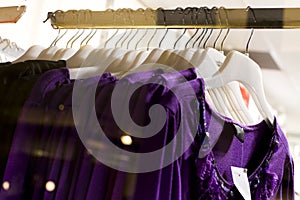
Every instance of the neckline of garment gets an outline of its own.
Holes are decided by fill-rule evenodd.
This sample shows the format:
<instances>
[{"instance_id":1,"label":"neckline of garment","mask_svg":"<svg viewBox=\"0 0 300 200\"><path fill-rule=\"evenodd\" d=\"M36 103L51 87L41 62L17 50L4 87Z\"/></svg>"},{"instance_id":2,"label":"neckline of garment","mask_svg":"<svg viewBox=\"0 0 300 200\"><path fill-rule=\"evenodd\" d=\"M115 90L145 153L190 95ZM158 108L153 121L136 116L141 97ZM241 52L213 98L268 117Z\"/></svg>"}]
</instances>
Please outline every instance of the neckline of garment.
<instances>
[{"instance_id":1,"label":"neckline of garment","mask_svg":"<svg viewBox=\"0 0 300 200\"><path fill-rule=\"evenodd\" d=\"M261 177L261 172L262 172L264 167L267 167L272 156L275 152L274 145L278 145L278 141L276 136L277 134L277 129L275 128L273 129L271 135L272 133L271 139L269 144L267 153L265 155L258 166L254 169L248 177L248 181L251 183L252 182L256 179L258 178L259 180ZM217 177L218 182L223 186L222 189L226 191L227 191L231 190L234 186L234 183L231 183L226 180L221 174L217 166L217 164L213 151L211 150L208 156L210 156L213 165L213 169L215 170Z\"/></svg>"}]
</instances>

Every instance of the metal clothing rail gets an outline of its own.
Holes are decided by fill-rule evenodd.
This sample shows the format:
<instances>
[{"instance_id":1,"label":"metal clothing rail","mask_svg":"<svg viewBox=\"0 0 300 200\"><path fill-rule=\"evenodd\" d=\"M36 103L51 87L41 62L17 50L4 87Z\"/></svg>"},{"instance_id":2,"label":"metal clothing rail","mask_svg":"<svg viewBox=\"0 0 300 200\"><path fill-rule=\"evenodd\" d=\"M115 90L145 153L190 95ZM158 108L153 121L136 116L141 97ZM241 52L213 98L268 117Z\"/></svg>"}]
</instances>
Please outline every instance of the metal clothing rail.
<instances>
[{"instance_id":1,"label":"metal clothing rail","mask_svg":"<svg viewBox=\"0 0 300 200\"><path fill-rule=\"evenodd\" d=\"M56 29L72 29L76 28L85 29L93 28L106 29L123 29L133 28L137 29L141 28L145 29L150 28L205 28L266 28L271 29L300 28L300 8L234 8L215 7L211 8L203 7L198 8L194 7L189 7L185 8L178 8L173 10L160 8L155 10L153 9L140 9L136 10L128 9L123 9L113 10L109 9L104 11L78 10L61 11L49 12L47 19L50 19L52 27Z\"/></svg>"},{"instance_id":2,"label":"metal clothing rail","mask_svg":"<svg viewBox=\"0 0 300 200\"><path fill-rule=\"evenodd\" d=\"M26 6L13 6L9 7L0 7L0 23L16 23L22 16L25 12L26 10Z\"/></svg>"}]
</instances>

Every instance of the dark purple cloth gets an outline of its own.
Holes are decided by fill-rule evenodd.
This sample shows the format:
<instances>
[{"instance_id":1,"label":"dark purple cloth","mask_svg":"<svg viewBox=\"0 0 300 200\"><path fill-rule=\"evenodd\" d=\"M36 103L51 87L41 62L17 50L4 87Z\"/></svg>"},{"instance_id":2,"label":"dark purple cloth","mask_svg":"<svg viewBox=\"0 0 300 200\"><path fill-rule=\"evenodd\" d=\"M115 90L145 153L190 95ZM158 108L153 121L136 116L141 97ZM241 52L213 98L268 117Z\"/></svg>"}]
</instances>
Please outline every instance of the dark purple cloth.
<instances>
[{"instance_id":1,"label":"dark purple cloth","mask_svg":"<svg viewBox=\"0 0 300 200\"><path fill-rule=\"evenodd\" d=\"M189 185L196 185L196 187L188 188L184 188L185 184L181 183L183 191L192 191L192 195L182 199L243 199L233 183L230 166L247 168L252 199L294 199L294 171L293 160L290 153L287 140L279 126L275 117L271 128L265 120L255 125L245 126L236 122L213 111L211 107L205 102L205 114L203 118L205 120L202 128L206 131L199 131L200 135L198 144L201 144L198 155L195 160L197 179L194 183ZM199 81L196 80L177 86L179 90L184 91L191 85L196 90L203 86ZM236 126L242 128L245 134L244 142L240 141L237 136L238 130ZM185 179L189 176L183 176Z\"/></svg>"},{"instance_id":2,"label":"dark purple cloth","mask_svg":"<svg viewBox=\"0 0 300 200\"><path fill-rule=\"evenodd\" d=\"M31 193L26 189L33 185L29 176L32 175L32 169L29 164L31 159L34 157L42 158L44 152L34 148L39 139L39 135L36 133L41 133L42 127L48 124L47 119L43 118L45 110L42 101L49 91L50 91L69 80L69 71L65 67L60 69L50 70L41 75L32 89L28 99L27 99L21 112L9 154L9 158L6 167L3 181L7 181L10 183L10 187L7 191L2 188L0 194L0 199L22 199L27 193Z\"/></svg>"},{"instance_id":3,"label":"dark purple cloth","mask_svg":"<svg viewBox=\"0 0 300 200\"><path fill-rule=\"evenodd\" d=\"M46 176L46 180L52 180L56 185L57 189L53 192L44 191L44 199L51 199L55 197L57 199L72 199L76 198L75 192L79 192L76 188L77 183L80 183L80 170L84 160L87 151L81 143L80 139L78 136L76 128L74 124L72 112L72 90L75 84L69 84L66 88L62 87L57 91L56 95L52 98L50 107L54 109L60 105L64 105L64 109L60 113L56 123L61 122L60 126L55 125L54 129L50 130L50 136L55 135L59 136L50 141L45 141L46 143L50 143L49 147L57 143L57 148L56 153L54 156L54 160L50 167L50 173ZM83 81L84 86L87 90L93 84L97 84L97 93L99 93L110 84L114 84L115 78L106 73L100 79L98 84L98 77L88 79ZM68 91L68 96L63 103L58 101L60 94L65 92L63 91ZM82 94L82 101L91 101L91 99L87 99L85 94ZM85 115L86 116L81 116L83 120L88 120L89 116ZM90 114L86 109L82 114ZM82 185L82 187L86 187L86 185Z\"/></svg>"},{"instance_id":4,"label":"dark purple cloth","mask_svg":"<svg viewBox=\"0 0 300 200\"><path fill-rule=\"evenodd\" d=\"M58 68L65 67L66 63L65 61L57 61L35 60L28 60L28 61L11 64L7 63L2 65L6 67L0 67L0 92L1 96L0 103L0 134L1 138L0 143L0 182L2 179L8 157L8 155L12 140L15 129L17 124L20 113L25 102L29 95L32 88L35 84L40 75L49 70Z\"/></svg>"},{"instance_id":5,"label":"dark purple cloth","mask_svg":"<svg viewBox=\"0 0 300 200\"><path fill-rule=\"evenodd\" d=\"M163 105L168 113L168 124L163 129L161 133L165 135L163 140L157 140L154 144L150 142L145 143L145 148L152 149L151 145L165 146L167 144L176 137L177 142L174 146L174 154L170 154L176 158L173 163L159 170L147 173L139 174L137 176L137 180L134 191L133 199L194 199L191 193L194 184L193 179L193 175L195 171L193 162L197 153L197 145L193 143L196 137L197 139L197 133L193 133L193 127L197 129L199 122L193 119L198 113L200 118L203 112L201 100L203 102L203 89L202 82L197 79L177 85L180 85L169 91L156 101L161 105ZM182 149L180 148L185 148L185 144L189 144L187 150L184 151L183 155L177 155L176 153ZM185 86L191 84L195 87L185 88L181 89L181 85ZM160 155L162 160L171 155L165 154ZM175 96L175 94L180 94L180 96ZM177 126L181 123L181 127ZM142 188L148 188L146 190ZM200 113L195 112L196 110Z\"/></svg>"},{"instance_id":6,"label":"dark purple cloth","mask_svg":"<svg viewBox=\"0 0 300 200\"><path fill-rule=\"evenodd\" d=\"M198 199L205 199L209 198L216 199L244 199L234 185L230 169L230 165L238 167L247 168L247 172L250 186L251 196L252 199L294 199L294 169L293 160L290 153L287 140L276 119L274 117L273 127L269 126L266 121L262 121L256 125L246 126L235 122L214 112L208 104L206 104L207 118L207 128L209 135L211 150L206 153L207 155L196 160L198 182L197 187L198 195ZM236 132L234 124L242 128L246 134L243 143L235 136Z\"/></svg>"},{"instance_id":7,"label":"dark purple cloth","mask_svg":"<svg viewBox=\"0 0 300 200\"><path fill-rule=\"evenodd\" d=\"M163 199L171 194L172 195L170 188L172 181L173 166L167 169L163 169L148 173L142 174L136 174L120 172L111 169L110 171L105 170L102 163L97 162L92 177L87 198L90 199L97 197L101 199L108 199L113 197L113 199L121 199L122 197L126 199L140 199L140 197L147 199L154 199L159 197ZM184 81L183 77L188 80L196 78L196 72L192 69L191 69L180 72L163 74L163 76L154 76L149 80L154 79L159 84L151 84L145 85L132 96L131 103L132 118L135 119L135 122L145 124L144 120L148 120L148 109L154 104L159 103L161 96L169 90L166 87L172 87ZM104 107L105 109L104 114L101 115L99 121L100 125L104 128L106 134L112 141L116 145L122 149L139 153L140 152L144 152L151 151L155 148L159 148L171 140L176 132L177 124L176 118L178 116L171 113L167 113L167 122L163 129L156 135L150 138L142 139L132 137L133 143L129 148L120 143L120 138L124 133L115 123L111 113L110 105ZM124 89L125 87L130 85L126 80L124 81L120 80L117 84L122 84ZM114 186L103 186L105 176L109 177L108 185L112 184ZM119 95L116 99L124 99L126 95L125 88L123 95L118 93ZM135 190L141 186L141 185L146 186L147 190ZM121 190L124 180L126 180L126 190ZM138 179L143 181L140 184L134 181ZM164 182L157 179L161 178L167 180ZM108 194L102 191L110 189ZM137 73L137 75L144 77L142 73ZM120 109L118 114L122 115L122 109ZM141 84L145 84L147 80L146 78ZM161 87L161 83L165 83L165 87ZM162 159L163 155L160 155L157 159ZM109 98L107 102L112 102ZM125 104L125 109L127 109Z\"/></svg>"},{"instance_id":8,"label":"dark purple cloth","mask_svg":"<svg viewBox=\"0 0 300 200\"><path fill-rule=\"evenodd\" d=\"M13 143L5 176L6 180L10 182L10 188L7 192L2 189L0 196L6 199L129 199L145 200L162 199L179 200L202 199L241 199L240 194L233 185L229 165L246 166L251 174L250 182L253 199L272 199L276 196L281 199L293 199L293 161L288 150L288 145L285 137L275 119L273 128L268 127L264 121L256 125L247 127L238 124L246 131L244 145L235 137L236 130L233 121L214 112L205 101L203 79L196 79L196 70L192 68L179 72L165 73L161 70L133 73L120 80L107 73L103 75L76 81L80 86L82 93L76 94L74 99L74 81L70 81L68 75L63 73L56 86L45 76L48 81L40 79L40 85L35 85L31 96L24 106L23 110ZM118 114L126 120L126 104L122 105L122 100L130 99L129 109L132 120L140 126L145 126L152 122L149 116L149 109L156 104L162 105L166 113L166 122L160 131L156 134L147 138L132 137L133 143L129 147L121 143L120 137L126 133L130 133L130 123L125 132L118 126L112 113L111 97L113 90L118 86L122 86L122 92L117 94L117 98L121 104ZM119 165L128 164L133 161L129 159L122 160L122 150L137 153L153 152L171 143L171 151L166 150L152 160L146 161L142 158L136 161L136 165L143 166L147 164L158 163L161 167L154 171L142 173L129 173L114 169L95 159L91 153L104 152L106 157L113 162L117 161ZM120 155L111 154L102 137L107 137L114 145L120 148ZM98 129L90 129L94 124L94 116L106 135L99 137ZM56 184L54 191L45 191L45 185L48 181L52 181ZM84 136L89 138L88 142L83 145L79 131L84 131ZM22 122L29 117L41 122L32 124L27 121ZM133 94L128 93L133 85L140 86ZM78 110L77 122L74 121L74 108ZM175 161L165 166L164 164L170 157ZM56 71L53 75L53 81L59 77ZM244 146L243 160L240 153L243 145ZM93 108L96 112L96 117L91 114ZM49 89L42 85L50 85ZM36 108L37 112L29 112ZM157 83L144 84L153 81ZM94 85L97 91L92 91ZM183 154L178 153L184 149ZM208 131L210 137L206 137Z\"/></svg>"}]
</instances>

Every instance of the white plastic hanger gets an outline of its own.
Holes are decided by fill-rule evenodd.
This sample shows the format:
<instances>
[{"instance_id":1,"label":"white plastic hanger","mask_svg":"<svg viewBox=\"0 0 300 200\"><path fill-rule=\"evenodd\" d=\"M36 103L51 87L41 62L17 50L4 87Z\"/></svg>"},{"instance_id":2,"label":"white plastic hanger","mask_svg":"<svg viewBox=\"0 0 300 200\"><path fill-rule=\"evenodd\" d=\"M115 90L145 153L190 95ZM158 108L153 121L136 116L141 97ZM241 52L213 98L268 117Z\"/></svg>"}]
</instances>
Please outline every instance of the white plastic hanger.
<instances>
[{"instance_id":1,"label":"white plastic hanger","mask_svg":"<svg viewBox=\"0 0 300 200\"><path fill-rule=\"evenodd\" d=\"M58 35L49 47L43 50L40 54L36 59L43 60L56 60L56 58L54 58L55 54L61 49L56 45L59 40L67 33L67 29L60 37L60 28L58 34ZM69 40L68 44L72 39L73 41L73 38L80 32L78 32Z\"/></svg>"},{"instance_id":2,"label":"white plastic hanger","mask_svg":"<svg viewBox=\"0 0 300 200\"><path fill-rule=\"evenodd\" d=\"M235 82L231 82L233 83L229 83L218 90L218 92L222 95L222 99L224 100L226 108L226 112L229 111L229 112L233 118L234 119L245 124L249 124L253 123L253 120L245 104L240 91L239 84ZM218 65L216 66L221 66L225 59L225 55L219 51L213 48L206 48L204 51L202 56L206 58L211 58ZM216 71L219 69L215 67ZM227 117L231 116L226 114ZM221 102L221 99L218 101Z\"/></svg>"},{"instance_id":3,"label":"white plastic hanger","mask_svg":"<svg viewBox=\"0 0 300 200\"><path fill-rule=\"evenodd\" d=\"M24 54L14 61L12 62L14 63L23 62L27 60L31 60L36 59L45 48L45 47L38 45L33 45L35 46L31 46Z\"/></svg>"},{"instance_id":4,"label":"white plastic hanger","mask_svg":"<svg viewBox=\"0 0 300 200\"><path fill-rule=\"evenodd\" d=\"M146 64L155 63L163 53L166 50L159 48L155 48L149 52L149 54L146 59L142 64Z\"/></svg>"},{"instance_id":5,"label":"white plastic hanger","mask_svg":"<svg viewBox=\"0 0 300 200\"><path fill-rule=\"evenodd\" d=\"M14 60L18 58L25 53L25 52L22 48L18 47L18 45L14 42L9 41L11 40L5 39L2 40L0 36L0 54L2 54L5 58L6 62Z\"/></svg>"},{"instance_id":6,"label":"white plastic hanger","mask_svg":"<svg viewBox=\"0 0 300 200\"><path fill-rule=\"evenodd\" d=\"M218 67L215 61L205 54L203 54L204 52L203 48L202 50L195 51L195 53L190 61L193 66L194 66L199 77L203 78L212 76L218 69ZM222 107L222 99L220 102L217 98L216 100L217 96L214 93L214 91L210 91L205 94L207 95L211 95L211 98L209 98L214 100L213 102L209 102L211 103L213 108L215 108L218 112L223 114L224 116L226 112L224 110L224 104Z\"/></svg>"},{"instance_id":7,"label":"white plastic hanger","mask_svg":"<svg viewBox=\"0 0 300 200\"><path fill-rule=\"evenodd\" d=\"M94 47L90 45L86 45L81 47L80 48L73 56L66 60L67 66L69 68L79 68L85 60L90 53L91 52L94 50Z\"/></svg>"},{"instance_id":8,"label":"white plastic hanger","mask_svg":"<svg viewBox=\"0 0 300 200\"><path fill-rule=\"evenodd\" d=\"M206 87L207 89L211 89L220 87L224 85L233 81L238 81L242 83L247 89L252 97L262 116L266 119L269 124L272 124L274 119L274 115L271 108L266 99L263 86L262 74L259 65L247 56L237 51L232 50L227 56L224 62L218 71L211 77L205 79Z\"/></svg>"},{"instance_id":9,"label":"white plastic hanger","mask_svg":"<svg viewBox=\"0 0 300 200\"><path fill-rule=\"evenodd\" d=\"M151 50L148 56L142 64L144 65L145 64L150 64L157 63L157 61L161 58L163 54L166 54L166 50L161 47L162 43L166 36L168 32L168 30L167 28L162 38L159 43L159 47L157 48L155 48ZM147 51L149 50L149 46L151 42L151 41L156 33L157 33L157 31L156 29L149 41L147 45Z\"/></svg>"},{"instance_id":10,"label":"white plastic hanger","mask_svg":"<svg viewBox=\"0 0 300 200\"><path fill-rule=\"evenodd\" d=\"M218 93L214 96L218 97L219 108L223 108L220 110L217 109L220 113L245 124L248 124L253 121L246 119L248 118L243 115L248 114L249 118L251 116L247 110L243 101L239 87L236 83L231 83L225 86L225 85L221 88L209 91L208 93ZM207 47L202 53L198 59L196 60L199 72L202 78L206 78L211 76L218 70L220 66L225 60L225 55L216 49L214 48ZM228 31L222 42L221 48L222 50L223 43L227 36L229 32ZM222 31L220 31L219 35L214 43L214 47L215 45ZM209 37L205 40L204 47L208 41ZM240 112L241 106L245 114ZM238 98L237 101L232 100L232 99ZM239 104L233 104L238 101ZM232 89L231 93L227 92ZM208 66L204 69L203 66ZM236 96L231 96L233 94Z\"/></svg>"},{"instance_id":11,"label":"white plastic hanger","mask_svg":"<svg viewBox=\"0 0 300 200\"><path fill-rule=\"evenodd\" d=\"M64 48L58 50L54 56L54 59L59 60L66 60L73 56L76 52L78 50L73 49L73 45L76 40L76 39L71 43L71 47L69 49L68 47ZM96 33L98 31L91 29L90 33L81 41L80 46L81 47L85 46L84 45L85 40L86 41L85 45L89 44L88 43L93 37ZM81 33L77 39L82 35Z\"/></svg>"},{"instance_id":12,"label":"white plastic hanger","mask_svg":"<svg viewBox=\"0 0 300 200\"><path fill-rule=\"evenodd\" d=\"M45 49L40 53L36 59L39 60L53 60L53 57L55 54L59 49L59 47L55 46L51 46Z\"/></svg>"},{"instance_id":13,"label":"white plastic hanger","mask_svg":"<svg viewBox=\"0 0 300 200\"><path fill-rule=\"evenodd\" d=\"M150 53L149 51L144 51L138 50L134 49L136 50L127 50L126 54L121 54L121 56L112 62L107 69L107 71L114 73L117 77L121 77L127 74L127 72L135 70L142 70L141 68L142 64ZM136 31L136 32L128 41L125 49L129 49L129 45L131 41L132 43L133 38L137 35L138 31ZM135 46L137 49L138 44L143 38L146 35L144 34L142 38L139 40ZM151 38L148 44L148 46L151 41ZM154 32L153 36L154 38L154 34L157 32ZM121 42L121 46L123 46L122 44Z\"/></svg>"},{"instance_id":14,"label":"white plastic hanger","mask_svg":"<svg viewBox=\"0 0 300 200\"><path fill-rule=\"evenodd\" d=\"M55 54L54 53L53 60L66 60L73 56L77 51L76 49L70 48L63 48L59 49Z\"/></svg>"},{"instance_id":15,"label":"white plastic hanger","mask_svg":"<svg viewBox=\"0 0 300 200\"><path fill-rule=\"evenodd\" d=\"M133 50L125 53L122 59L118 59L107 68L107 71L114 73L117 77L121 77L125 75L130 71L143 71L143 67L141 64L147 57L149 53L150 52L145 51Z\"/></svg>"},{"instance_id":16,"label":"white plastic hanger","mask_svg":"<svg viewBox=\"0 0 300 200\"><path fill-rule=\"evenodd\" d=\"M118 62L118 58L122 57L127 51L128 50L124 49L115 46L115 48L106 48L107 44L118 32L118 29L105 43L104 47L100 48L92 49L82 61L80 65L80 69L72 70L71 75L73 78L78 79L85 78L99 74L104 71L106 71L109 66L110 65L114 62ZM125 35L124 33L123 36Z\"/></svg>"}]
</instances>

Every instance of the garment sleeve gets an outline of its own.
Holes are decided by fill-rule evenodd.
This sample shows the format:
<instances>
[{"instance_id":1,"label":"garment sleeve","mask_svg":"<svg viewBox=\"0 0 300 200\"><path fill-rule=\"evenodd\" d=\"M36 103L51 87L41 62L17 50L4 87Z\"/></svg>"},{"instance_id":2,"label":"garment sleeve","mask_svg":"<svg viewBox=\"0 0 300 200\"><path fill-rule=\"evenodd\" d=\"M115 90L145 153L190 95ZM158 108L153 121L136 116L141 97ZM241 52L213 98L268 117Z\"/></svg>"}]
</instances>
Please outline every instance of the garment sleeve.
<instances>
[{"instance_id":1,"label":"garment sleeve","mask_svg":"<svg viewBox=\"0 0 300 200\"><path fill-rule=\"evenodd\" d=\"M284 170L283 175L282 182L278 191L276 199L290 200L294 200L295 193L294 188L294 163L291 157L287 156L285 162Z\"/></svg>"}]
</instances>

